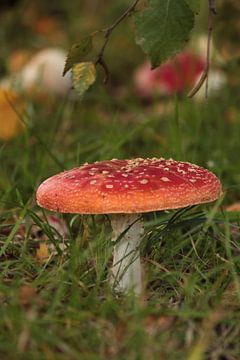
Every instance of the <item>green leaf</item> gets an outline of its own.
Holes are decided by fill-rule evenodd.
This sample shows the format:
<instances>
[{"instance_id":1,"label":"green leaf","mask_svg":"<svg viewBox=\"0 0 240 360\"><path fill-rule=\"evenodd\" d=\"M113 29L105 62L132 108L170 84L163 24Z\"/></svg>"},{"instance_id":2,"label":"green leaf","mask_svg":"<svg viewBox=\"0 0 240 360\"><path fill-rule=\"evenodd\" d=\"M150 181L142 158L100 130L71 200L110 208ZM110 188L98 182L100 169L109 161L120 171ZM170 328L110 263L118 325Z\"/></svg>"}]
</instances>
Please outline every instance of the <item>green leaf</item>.
<instances>
[{"instance_id":1,"label":"green leaf","mask_svg":"<svg viewBox=\"0 0 240 360\"><path fill-rule=\"evenodd\" d=\"M149 0L149 6L143 11L135 14L136 42L141 46L143 50L149 57L153 68L155 68L170 57L176 54L184 45L188 41L190 33L194 25L194 14L190 7L184 0Z\"/></svg>"},{"instance_id":2,"label":"green leaf","mask_svg":"<svg viewBox=\"0 0 240 360\"><path fill-rule=\"evenodd\" d=\"M75 44L73 44L68 53L63 72L63 77L73 66L73 65L82 61L84 57L90 53L92 49L92 39L91 35L86 37L82 38L80 42Z\"/></svg>"},{"instance_id":3,"label":"green leaf","mask_svg":"<svg viewBox=\"0 0 240 360\"><path fill-rule=\"evenodd\" d=\"M96 76L96 69L94 63L90 62L83 62L77 64L73 66L72 71L72 76L73 86L81 98L83 95L91 85L95 82Z\"/></svg>"},{"instance_id":4,"label":"green leaf","mask_svg":"<svg viewBox=\"0 0 240 360\"><path fill-rule=\"evenodd\" d=\"M200 9L200 0L185 0L185 1L194 13L197 13L195 14L199 13Z\"/></svg>"}]
</instances>

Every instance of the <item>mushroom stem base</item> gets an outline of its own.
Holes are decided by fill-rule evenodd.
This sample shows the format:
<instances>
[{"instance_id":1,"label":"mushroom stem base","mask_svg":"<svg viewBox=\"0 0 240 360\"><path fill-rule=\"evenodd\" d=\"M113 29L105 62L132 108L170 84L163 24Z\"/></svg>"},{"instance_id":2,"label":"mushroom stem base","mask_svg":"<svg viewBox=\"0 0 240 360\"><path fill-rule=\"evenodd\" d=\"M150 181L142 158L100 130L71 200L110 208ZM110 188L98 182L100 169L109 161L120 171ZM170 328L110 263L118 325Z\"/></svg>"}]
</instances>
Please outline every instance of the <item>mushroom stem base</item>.
<instances>
[{"instance_id":1,"label":"mushroom stem base","mask_svg":"<svg viewBox=\"0 0 240 360\"><path fill-rule=\"evenodd\" d=\"M117 241L116 245L114 246L113 261L111 276L111 283L115 291L123 292L134 291L135 295L141 293L142 287L142 279L139 246L140 248L141 237L144 231L142 217L135 214L117 214L111 216L111 223L113 231L112 241Z\"/></svg>"}]
</instances>

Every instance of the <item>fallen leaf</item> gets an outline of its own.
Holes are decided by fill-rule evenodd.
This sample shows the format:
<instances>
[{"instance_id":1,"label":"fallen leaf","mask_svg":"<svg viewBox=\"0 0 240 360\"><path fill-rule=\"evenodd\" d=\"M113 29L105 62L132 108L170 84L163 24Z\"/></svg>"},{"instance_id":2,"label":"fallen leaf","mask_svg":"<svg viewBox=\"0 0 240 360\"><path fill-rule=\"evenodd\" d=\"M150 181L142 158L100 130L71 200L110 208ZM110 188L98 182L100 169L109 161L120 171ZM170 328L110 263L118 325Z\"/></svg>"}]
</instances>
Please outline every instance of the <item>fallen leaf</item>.
<instances>
[{"instance_id":1,"label":"fallen leaf","mask_svg":"<svg viewBox=\"0 0 240 360\"><path fill-rule=\"evenodd\" d=\"M148 315L144 320L144 324L145 328L146 331L149 336L153 336L160 332L164 331L171 327L175 319L173 316L167 316L163 315L159 316L152 315Z\"/></svg>"},{"instance_id":2,"label":"fallen leaf","mask_svg":"<svg viewBox=\"0 0 240 360\"><path fill-rule=\"evenodd\" d=\"M0 140L7 141L11 139L15 136L20 132L24 130L25 126L21 120L20 117L24 110L25 104L22 98L18 94L11 90L0 88L0 115L1 113L0 120Z\"/></svg>"},{"instance_id":3,"label":"fallen leaf","mask_svg":"<svg viewBox=\"0 0 240 360\"><path fill-rule=\"evenodd\" d=\"M236 202L226 207L226 211L240 211L240 202Z\"/></svg>"},{"instance_id":4,"label":"fallen leaf","mask_svg":"<svg viewBox=\"0 0 240 360\"><path fill-rule=\"evenodd\" d=\"M27 284L25 284L21 286L19 290L19 302L22 307L27 308L33 305L34 303L39 302L39 298L35 288L31 285Z\"/></svg>"},{"instance_id":5,"label":"fallen leaf","mask_svg":"<svg viewBox=\"0 0 240 360\"><path fill-rule=\"evenodd\" d=\"M39 261L37 262L43 263L47 262L50 256L49 248L47 243L45 242L41 242L43 243L40 243L39 247L36 252L36 259Z\"/></svg>"}]
</instances>

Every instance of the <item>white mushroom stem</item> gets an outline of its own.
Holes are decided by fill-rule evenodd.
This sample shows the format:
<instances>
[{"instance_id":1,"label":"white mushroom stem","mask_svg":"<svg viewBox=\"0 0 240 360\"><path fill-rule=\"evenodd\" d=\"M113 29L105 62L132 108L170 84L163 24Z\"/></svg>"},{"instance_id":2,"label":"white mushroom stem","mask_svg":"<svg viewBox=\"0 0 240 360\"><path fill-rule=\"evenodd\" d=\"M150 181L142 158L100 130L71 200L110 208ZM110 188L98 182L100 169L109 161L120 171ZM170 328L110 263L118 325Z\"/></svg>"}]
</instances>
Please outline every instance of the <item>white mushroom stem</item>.
<instances>
[{"instance_id":1,"label":"white mushroom stem","mask_svg":"<svg viewBox=\"0 0 240 360\"><path fill-rule=\"evenodd\" d=\"M142 287L142 278L140 258L140 246L141 238L144 232L143 223L141 216L137 214L117 214L111 216L111 223L113 231L112 241L117 241L116 245L114 246L113 259L111 278L111 283L115 291L123 292L134 291L135 295L141 293Z\"/></svg>"}]
</instances>

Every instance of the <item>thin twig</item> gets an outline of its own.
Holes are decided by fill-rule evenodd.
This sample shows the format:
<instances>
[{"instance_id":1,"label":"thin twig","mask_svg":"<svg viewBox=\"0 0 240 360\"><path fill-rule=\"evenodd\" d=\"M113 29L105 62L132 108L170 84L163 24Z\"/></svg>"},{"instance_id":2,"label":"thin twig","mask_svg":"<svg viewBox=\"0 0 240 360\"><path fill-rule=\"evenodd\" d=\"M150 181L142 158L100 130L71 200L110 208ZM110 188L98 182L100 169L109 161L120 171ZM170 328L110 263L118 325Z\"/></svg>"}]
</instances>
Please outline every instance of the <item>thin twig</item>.
<instances>
[{"instance_id":1,"label":"thin twig","mask_svg":"<svg viewBox=\"0 0 240 360\"><path fill-rule=\"evenodd\" d=\"M100 64L104 70L105 74L105 76L103 82L105 84L107 84L109 77L109 71L106 63L104 59L102 58L104 57L101 57L98 62L99 66Z\"/></svg>"},{"instance_id":2,"label":"thin twig","mask_svg":"<svg viewBox=\"0 0 240 360\"><path fill-rule=\"evenodd\" d=\"M213 29L214 17L217 14L215 4L215 0L208 0L209 15L208 16L208 34L207 45L206 60L206 64L201 76L199 80L192 90L186 95L190 98L194 97L201 88L206 81L205 95L205 98L209 97L208 96L208 85L209 75L210 65L211 49L212 33Z\"/></svg>"},{"instance_id":3,"label":"thin twig","mask_svg":"<svg viewBox=\"0 0 240 360\"><path fill-rule=\"evenodd\" d=\"M215 4L215 0L209 0L209 6L208 25L208 32L207 51L207 62L206 60L207 66L207 72L206 83L205 94L205 98L209 97L208 96L208 85L209 75L208 77L210 66L210 58L211 44L213 27L214 17L217 13L216 14Z\"/></svg>"},{"instance_id":4,"label":"thin twig","mask_svg":"<svg viewBox=\"0 0 240 360\"><path fill-rule=\"evenodd\" d=\"M105 36L105 39L103 44L97 56L97 58L95 62L95 65L100 65L104 68L105 76L104 83L108 83L107 82L109 78L109 71L106 63L103 58L104 53L107 45L109 41L111 35L114 29L126 18L132 14L140 0L135 0L131 6L114 22L111 26L100 31L105 33L104 38Z\"/></svg>"}]
</instances>

